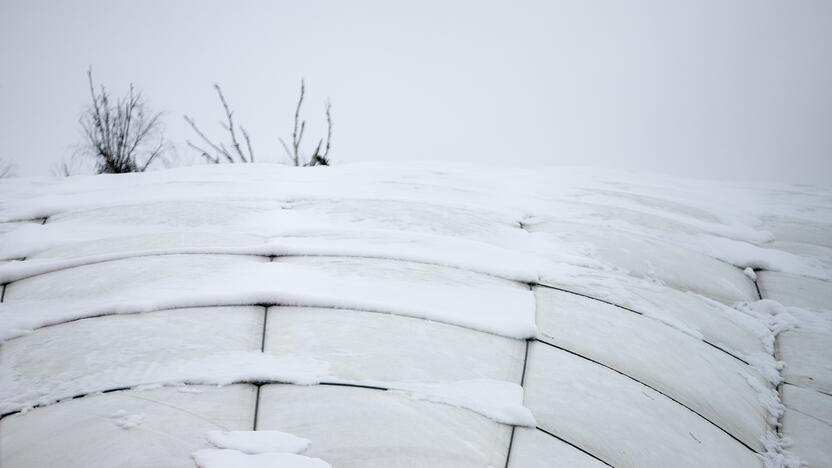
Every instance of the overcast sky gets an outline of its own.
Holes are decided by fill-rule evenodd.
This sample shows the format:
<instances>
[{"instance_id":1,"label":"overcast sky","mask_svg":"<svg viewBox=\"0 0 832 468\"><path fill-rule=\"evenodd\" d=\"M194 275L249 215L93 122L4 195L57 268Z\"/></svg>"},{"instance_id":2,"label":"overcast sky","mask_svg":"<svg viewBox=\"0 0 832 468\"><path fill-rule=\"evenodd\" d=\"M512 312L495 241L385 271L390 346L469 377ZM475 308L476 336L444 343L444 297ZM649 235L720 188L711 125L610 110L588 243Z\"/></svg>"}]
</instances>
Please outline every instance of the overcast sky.
<instances>
[{"instance_id":1,"label":"overcast sky","mask_svg":"<svg viewBox=\"0 0 832 468\"><path fill-rule=\"evenodd\" d=\"M592 165L714 178L760 179L832 185L832 1L532 1L528 2L376 1L66 1L0 0L0 157L15 160L21 175L48 175L52 164L69 156L79 139L77 117L89 98L84 71L92 64L96 79L120 95L132 81L166 117L167 135L187 157L186 138L193 138L181 115L192 114L211 136L224 137L218 123L222 115L211 84L220 82L239 122L249 130L259 160L282 160L278 137L289 135L300 77L308 83L307 119L322 123L324 99L331 97L335 123L333 157L336 161L433 159L523 166ZM310 138L323 129L312 126Z\"/></svg>"}]
</instances>

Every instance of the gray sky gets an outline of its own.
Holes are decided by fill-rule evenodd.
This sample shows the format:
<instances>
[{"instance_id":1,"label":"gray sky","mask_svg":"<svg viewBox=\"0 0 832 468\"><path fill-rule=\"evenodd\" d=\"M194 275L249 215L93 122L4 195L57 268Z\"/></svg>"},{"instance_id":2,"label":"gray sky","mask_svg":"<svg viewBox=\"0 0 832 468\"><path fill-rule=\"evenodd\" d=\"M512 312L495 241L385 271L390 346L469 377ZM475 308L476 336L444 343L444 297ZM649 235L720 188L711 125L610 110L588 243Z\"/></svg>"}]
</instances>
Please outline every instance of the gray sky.
<instances>
[{"instance_id":1,"label":"gray sky","mask_svg":"<svg viewBox=\"0 0 832 468\"><path fill-rule=\"evenodd\" d=\"M382 1L71 1L0 0L0 157L15 160L21 175L46 175L54 163L67 157L79 139L77 117L88 99L84 70L92 64L97 80L121 95L132 80L166 117L167 134L185 155L185 138L193 138L181 115L193 115L209 135L224 137L218 123L222 115L211 85L220 82L239 122L250 131L258 159L276 161L283 157L277 138L291 132L292 113L301 75L308 84L307 118L322 123L324 98L332 98L335 127L333 157L336 161L433 159L523 166L552 165L594 165L713 178L756 179L832 184L832 3L828 1L541 1L537 2L443 1L396 2ZM312 126L310 137L323 129Z\"/></svg>"}]
</instances>

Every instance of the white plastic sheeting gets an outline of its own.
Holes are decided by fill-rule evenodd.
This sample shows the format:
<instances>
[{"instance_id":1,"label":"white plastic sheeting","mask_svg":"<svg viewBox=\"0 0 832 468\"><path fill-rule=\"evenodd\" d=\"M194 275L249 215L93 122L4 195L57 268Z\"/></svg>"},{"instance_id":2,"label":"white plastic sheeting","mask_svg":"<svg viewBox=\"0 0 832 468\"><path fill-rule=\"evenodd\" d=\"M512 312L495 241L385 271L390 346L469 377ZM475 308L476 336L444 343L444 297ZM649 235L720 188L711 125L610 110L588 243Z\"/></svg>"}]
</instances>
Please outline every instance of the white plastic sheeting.
<instances>
[{"instance_id":1,"label":"white plastic sheeting","mask_svg":"<svg viewBox=\"0 0 832 468\"><path fill-rule=\"evenodd\" d=\"M767 383L754 369L729 355L658 321L612 306L572 294L545 288L537 288L538 308L538 321L543 340L608 366L660 391L690 408L755 449L763 450L761 439L768 430L766 409L760 402L759 392L748 383L746 379L754 379L758 386L766 387Z\"/></svg>"},{"instance_id":2,"label":"white plastic sheeting","mask_svg":"<svg viewBox=\"0 0 832 468\"><path fill-rule=\"evenodd\" d=\"M460 327L422 320L385 314L337 309L270 307L268 313L265 352L278 356L289 355L311 358L328 362L333 376L350 381L400 382L448 382L484 378L520 383L525 352L525 343Z\"/></svg>"},{"instance_id":3,"label":"white plastic sheeting","mask_svg":"<svg viewBox=\"0 0 832 468\"><path fill-rule=\"evenodd\" d=\"M11 468L21 467L108 468L112 466L194 468L190 452L211 446L202 434L210 430L249 430L252 426L256 395L256 387L249 385L234 385L221 388L203 386L189 387L183 391L174 388L122 391L90 396L6 417L0 421L0 466ZM131 421L138 424L124 424Z\"/></svg>"},{"instance_id":4,"label":"white plastic sheeting","mask_svg":"<svg viewBox=\"0 0 832 468\"><path fill-rule=\"evenodd\" d=\"M514 434L508 466L510 468L603 468L607 465L585 453L537 429L517 428Z\"/></svg>"},{"instance_id":5,"label":"white plastic sheeting","mask_svg":"<svg viewBox=\"0 0 832 468\"><path fill-rule=\"evenodd\" d=\"M197 362L206 363L213 355L217 372L221 371L218 356L233 352L260 350L264 311L262 307L225 307L172 310L123 316L111 316L86 319L45 328L35 333L4 342L0 356L0 407L4 412L93 392L153 383L150 379L167 369L191 367Z\"/></svg>"},{"instance_id":6,"label":"white plastic sheeting","mask_svg":"<svg viewBox=\"0 0 832 468\"><path fill-rule=\"evenodd\" d=\"M820 393L814 390L791 385L784 385L782 389L783 401L786 407L783 423L783 434L792 440L790 448L794 453L800 454L801 459L813 468L827 468L832 467L832 460L829 456L829 449L832 444L832 395Z\"/></svg>"},{"instance_id":7,"label":"white plastic sheeting","mask_svg":"<svg viewBox=\"0 0 832 468\"><path fill-rule=\"evenodd\" d=\"M775 300L787 306L792 306L806 308L832 310L832 282L799 276L786 273L762 271L759 275L758 283L763 297Z\"/></svg>"},{"instance_id":8,"label":"white plastic sheeting","mask_svg":"<svg viewBox=\"0 0 832 468\"><path fill-rule=\"evenodd\" d=\"M444 165L361 164L324 168L289 168L272 165L211 166L137 174L45 180L6 180L0 186L0 240L0 283L9 283L0 313L3 412L42 404L28 413L7 415L0 423L3 466L194 465L190 453L210 448L203 436L211 429L253 429L277 429L313 440L309 455L339 466L504 466L511 445L510 466L599 466L599 458L614 466L761 466L759 435L766 430L764 407L779 411L778 397L751 367L765 368L769 381L780 379L774 358L784 360L783 379L814 392L830 386L828 321L832 193L818 189L706 182L580 169L513 170ZM817 463L829 446L799 411L820 414L830 408L823 398L796 400L784 384L783 432L795 439L794 451ZM768 317L733 304L757 299L748 267L759 271L761 291L786 305L786 313ZM633 309L629 311L563 293L532 293L534 283L548 284ZM168 385L148 392L119 391L51 404L55 399L112 388ZM526 340L538 337L609 367L534 341L524 367ZM782 441L769 431L778 447L765 458L770 467L782 468ZM320 384L383 386L391 391ZM151 395L153 407L130 405ZM218 389L193 384L231 385Z\"/></svg>"},{"instance_id":9,"label":"white plastic sheeting","mask_svg":"<svg viewBox=\"0 0 832 468\"><path fill-rule=\"evenodd\" d=\"M470 412L442 404L413 400L394 393L360 388L331 386L301 387L282 385L268 385L261 388L257 429L280 430L314 441L306 455L321 458L336 467L380 467L400 466L461 467L504 466L511 432L511 428Z\"/></svg>"},{"instance_id":10,"label":"white plastic sheeting","mask_svg":"<svg viewBox=\"0 0 832 468\"><path fill-rule=\"evenodd\" d=\"M762 463L755 453L724 432L678 403L659 393L614 371L575 355L536 342L531 346L525 384L527 405L536 416L540 427L578 446L617 468L632 467L666 467L669 462L678 467L729 466L734 467L760 467Z\"/></svg>"}]
</instances>

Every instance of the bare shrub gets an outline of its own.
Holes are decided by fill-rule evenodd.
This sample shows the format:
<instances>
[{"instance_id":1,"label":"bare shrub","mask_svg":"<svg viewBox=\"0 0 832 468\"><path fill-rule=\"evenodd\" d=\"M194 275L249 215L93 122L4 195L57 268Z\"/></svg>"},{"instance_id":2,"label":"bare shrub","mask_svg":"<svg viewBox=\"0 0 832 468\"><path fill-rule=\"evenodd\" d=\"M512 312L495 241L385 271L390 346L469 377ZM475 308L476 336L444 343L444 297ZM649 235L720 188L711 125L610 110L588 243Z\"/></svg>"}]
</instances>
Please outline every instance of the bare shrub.
<instances>
[{"instance_id":1,"label":"bare shrub","mask_svg":"<svg viewBox=\"0 0 832 468\"><path fill-rule=\"evenodd\" d=\"M91 69L87 73L92 104L83 112L79 120L84 140L79 149L80 154L91 156L96 161L96 173L118 173L143 172L162 155L166 147L160 113L151 111L141 92L136 90L131 83L127 97L112 99L103 85L96 92Z\"/></svg>"}]
</instances>

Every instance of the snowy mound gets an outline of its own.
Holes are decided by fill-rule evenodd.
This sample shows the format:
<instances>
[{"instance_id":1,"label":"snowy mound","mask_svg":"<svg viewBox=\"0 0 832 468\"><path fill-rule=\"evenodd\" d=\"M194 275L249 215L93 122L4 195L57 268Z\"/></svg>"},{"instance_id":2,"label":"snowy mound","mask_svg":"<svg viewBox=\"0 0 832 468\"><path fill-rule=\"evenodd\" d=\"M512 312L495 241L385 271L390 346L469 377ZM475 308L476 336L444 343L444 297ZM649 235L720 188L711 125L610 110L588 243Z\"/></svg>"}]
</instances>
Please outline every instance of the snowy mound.
<instances>
[{"instance_id":1,"label":"snowy mound","mask_svg":"<svg viewBox=\"0 0 832 468\"><path fill-rule=\"evenodd\" d=\"M0 181L0 414L0 467L204 466L423 467L759 467L832 466L832 191L803 187L716 183L584 170L506 170L460 166L363 164L328 168L290 168L272 165L210 166L143 174Z\"/></svg>"}]
</instances>

